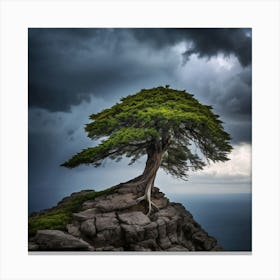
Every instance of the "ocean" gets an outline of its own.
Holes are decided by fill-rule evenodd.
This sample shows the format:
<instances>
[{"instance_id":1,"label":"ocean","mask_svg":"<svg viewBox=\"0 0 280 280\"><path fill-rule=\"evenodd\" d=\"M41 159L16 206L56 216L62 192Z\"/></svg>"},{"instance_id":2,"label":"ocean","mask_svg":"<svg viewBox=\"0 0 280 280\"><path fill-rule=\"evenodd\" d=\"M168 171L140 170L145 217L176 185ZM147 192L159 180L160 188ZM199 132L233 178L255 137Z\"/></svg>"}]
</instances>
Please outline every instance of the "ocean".
<instances>
[{"instance_id":1,"label":"ocean","mask_svg":"<svg viewBox=\"0 0 280 280\"><path fill-rule=\"evenodd\" d=\"M251 193L243 193L241 194L196 194L174 195L168 195L170 201L181 202L187 210L191 212L195 219L209 235L215 237L220 245L224 248L225 251L252 251L252 217L251 219L252 206Z\"/></svg>"}]
</instances>

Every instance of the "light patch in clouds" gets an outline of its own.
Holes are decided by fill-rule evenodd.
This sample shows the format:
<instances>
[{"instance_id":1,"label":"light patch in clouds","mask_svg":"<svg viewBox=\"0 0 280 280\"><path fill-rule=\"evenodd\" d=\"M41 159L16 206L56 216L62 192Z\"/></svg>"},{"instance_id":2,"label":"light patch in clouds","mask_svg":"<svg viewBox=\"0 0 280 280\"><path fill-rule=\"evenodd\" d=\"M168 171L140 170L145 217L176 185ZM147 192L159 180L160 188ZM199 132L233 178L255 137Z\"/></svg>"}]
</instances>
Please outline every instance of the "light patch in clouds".
<instances>
[{"instance_id":1,"label":"light patch in clouds","mask_svg":"<svg viewBox=\"0 0 280 280\"><path fill-rule=\"evenodd\" d=\"M251 176L251 145L246 143L242 143L239 145L235 146L229 157L230 160L226 162L221 162L213 163L206 167L201 171L198 172L199 175L210 175L216 177L235 177L237 176L242 177L246 177Z\"/></svg>"},{"instance_id":2,"label":"light patch in clouds","mask_svg":"<svg viewBox=\"0 0 280 280\"><path fill-rule=\"evenodd\" d=\"M235 63L237 63L237 59L235 57L227 56L226 57L221 55L218 55L216 59L216 61L219 67L217 67L217 69L222 68L220 69L225 69L229 71L230 70L234 67Z\"/></svg>"},{"instance_id":3,"label":"light patch in clouds","mask_svg":"<svg viewBox=\"0 0 280 280\"><path fill-rule=\"evenodd\" d=\"M186 194L209 194L214 193L218 194L229 193L251 193L251 145L244 143L237 145L235 145L233 150L229 156L230 160L226 162L215 163L205 167L202 171L194 172L190 172L188 181L177 180L166 174L160 171L157 177L156 184L163 191L168 195L177 194L183 195Z\"/></svg>"}]
</instances>

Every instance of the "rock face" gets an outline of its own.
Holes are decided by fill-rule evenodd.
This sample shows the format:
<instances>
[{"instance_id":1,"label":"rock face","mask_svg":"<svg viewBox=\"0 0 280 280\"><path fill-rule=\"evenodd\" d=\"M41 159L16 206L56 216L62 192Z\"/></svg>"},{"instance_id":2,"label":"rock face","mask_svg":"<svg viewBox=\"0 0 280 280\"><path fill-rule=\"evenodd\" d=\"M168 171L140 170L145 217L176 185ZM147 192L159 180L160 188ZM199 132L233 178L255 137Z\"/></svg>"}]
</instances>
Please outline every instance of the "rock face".
<instances>
[{"instance_id":1,"label":"rock face","mask_svg":"<svg viewBox=\"0 0 280 280\"><path fill-rule=\"evenodd\" d=\"M46 250L57 250L62 249L66 251L89 250L91 249L91 247L88 243L69 234L63 232L59 230L39 230L37 233L36 237L36 241L38 248L43 248Z\"/></svg>"},{"instance_id":2,"label":"rock face","mask_svg":"<svg viewBox=\"0 0 280 280\"><path fill-rule=\"evenodd\" d=\"M145 215L147 208L146 201L136 204L136 199L143 195L142 191L134 187L129 187L121 186L111 194L101 196L83 203L82 210L78 213L73 213L73 218L72 223L67 225L67 232L56 230L39 230L35 236L29 240L29 251L43 251L47 250L56 251L77 251L81 250L92 251L203 251L221 251L222 249L217 243L216 239L209 236L193 218L191 214L180 204L170 202L158 188L153 188L152 198L158 209L153 211L149 217Z\"/></svg>"}]
</instances>

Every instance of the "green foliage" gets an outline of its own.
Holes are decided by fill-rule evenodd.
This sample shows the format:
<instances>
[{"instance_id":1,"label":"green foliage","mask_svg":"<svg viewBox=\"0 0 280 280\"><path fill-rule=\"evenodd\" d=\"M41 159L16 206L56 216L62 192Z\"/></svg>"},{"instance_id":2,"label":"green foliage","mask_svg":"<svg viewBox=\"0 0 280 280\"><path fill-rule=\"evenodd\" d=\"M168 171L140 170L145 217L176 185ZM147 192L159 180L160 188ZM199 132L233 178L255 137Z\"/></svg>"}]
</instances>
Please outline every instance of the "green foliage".
<instances>
[{"instance_id":1,"label":"green foliage","mask_svg":"<svg viewBox=\"0 0 280 280\"><path fill-rule=\"evenodd\" d=\"M67 212L63 210L53 210L55 211L50 211L50 213L46 213L38 216L29 218L28 228L30 236L35 234L37 230L46 229L66 230L66 226L71 220L71 215Z\"/></svg>"},{"instance_id":2,"label":"green foliage","mask_svg":"<svg viewBox=\"0 0 280 280\"><path fill-rule=\"evenodd\" d=\"M113 187L97 192L93 191L83 194L76 195L70 198L64 202L53 208L44 212L35 214L34 216L29 217L28 226L29 235L34 235L37 230L46 229L66 230L66 225L71 223L72 218L72 214L81 210L82 205L85 201L93 199L99 196L113 192L117 187Z\"/></svg>"},{"instance_id":3,"label":"green foliage","mask_svg":"<svg viewBox=\"0 0 280 280\"><path fill-rule=\"evenodd\" d=\"M184 91L170 89L169 86L149 89L144 89L137 93L121 99L121 102L116 104L110 108L90 116L91 122L84 127L89 137L93 139L104 139L98 146L83 150L61 165L72 168L80 164L94 164L96 167L100 165L104 159L108 157L112 159L118 160L125 156L131 158L131 163L133 163L141 156L152 150L163 154L163 158L161 166L165 171L179 178L186 177L189 170L202 169L206 161L223 161L228 160L227 155L231 150L230 137L223 129L222 122L217 115L212 112L212 107L200 103L190 94ZM193 147L198 148L200 155L193 152Z\"/></svg>"}]
</instances>

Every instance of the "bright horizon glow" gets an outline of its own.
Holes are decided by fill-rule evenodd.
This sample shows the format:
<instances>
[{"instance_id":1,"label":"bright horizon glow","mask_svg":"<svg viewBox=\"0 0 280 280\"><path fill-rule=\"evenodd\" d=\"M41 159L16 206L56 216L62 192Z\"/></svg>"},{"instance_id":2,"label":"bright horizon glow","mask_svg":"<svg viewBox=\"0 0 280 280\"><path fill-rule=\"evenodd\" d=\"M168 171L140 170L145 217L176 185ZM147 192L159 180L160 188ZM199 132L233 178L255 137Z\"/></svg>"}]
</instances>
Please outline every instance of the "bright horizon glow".
<instances>
[{"instance_id":1,"label":"bright horizon glow","mask_svg":"<svg viewBox=\"0 0 280 280\"><path fill-rule=\"evenodd\" d=\"M250 144L242 143L241 144L233 146L233 150L229 155L230 160L226 162L221 162L213 163L206 167L202 170L197 172L190 172L188 181L177 180L167 175L160 170L155 184L167 194L182 194L180 195L189 194L218 194L241 193L251 193L251 153L252 149Z\"/></svg>"},{"instance_id":2,"label":"bright horizon glow","mask_svg":"<svg viewBox=\"0 0 280 280\"><path fill-rule=\"evenodd\" d=\"M251 145L247 143L240 143L242 144L233 146L233 149L229 156L230 161L213 163L206 167L202 170L198 172L198 174L205 175L211 175L215 177L230 177L234 176L247 177L251 177Z\"/></svg>"}]
</instances>

